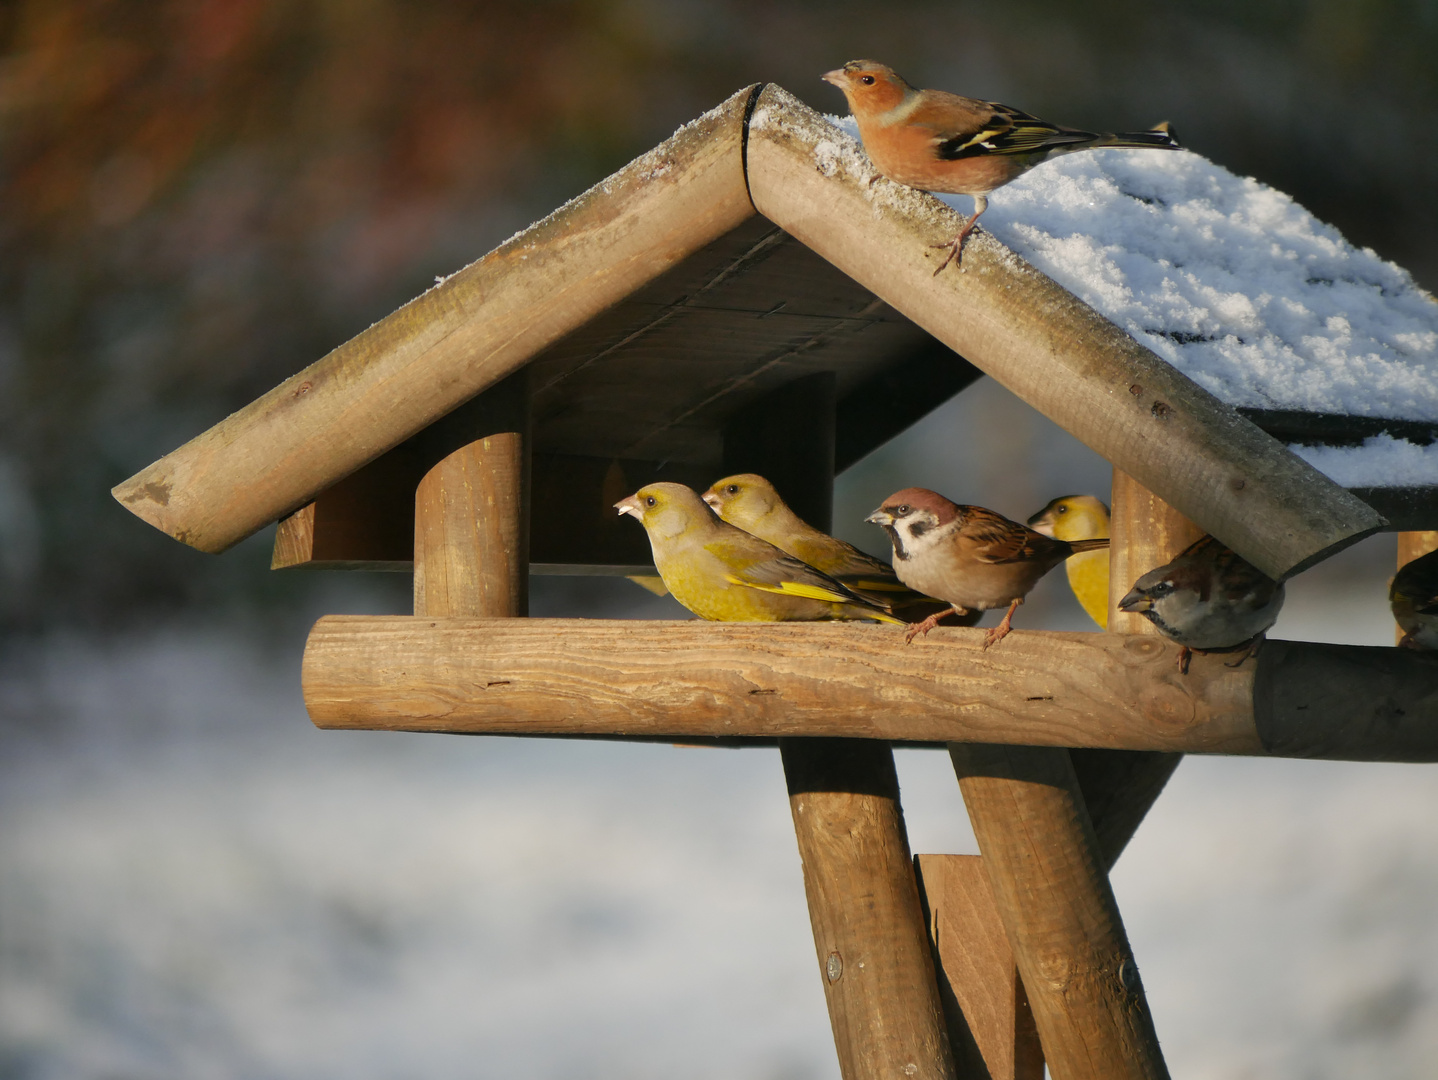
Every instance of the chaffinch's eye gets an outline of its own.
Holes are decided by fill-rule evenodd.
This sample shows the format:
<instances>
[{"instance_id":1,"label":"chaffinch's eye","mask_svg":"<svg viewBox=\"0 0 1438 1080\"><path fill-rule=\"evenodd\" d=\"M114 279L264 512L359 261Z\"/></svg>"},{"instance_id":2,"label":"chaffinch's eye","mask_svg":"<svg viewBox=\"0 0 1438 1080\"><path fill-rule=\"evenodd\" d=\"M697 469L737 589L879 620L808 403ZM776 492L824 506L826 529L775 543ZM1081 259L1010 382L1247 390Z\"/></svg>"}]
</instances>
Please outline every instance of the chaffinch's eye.
<instances>
[{"instance_id":1,"label":"chaffinch's eye","mask_svg":"<svg viewBox=\"0 0 1438 1080\"><path fill-rule=\"evenodd\" d=\"M731 484L726 487L726 492L729 494L734 495L738 493L739 489L738 485L734 484Z\"/></svg>"},{"instance_id":2,"label":"chaffinch's eye","mask_svg":"<svg viewBox=\"0 0 1438 1080\"><path fill-rule=\"evenodd\" d=\"M646 498L646 505L650 507L654 507L656 505L657 501L655 497L652 495Z\"/></svg>"},{"instance_id":3,"label":"chaffinch's eye","mask_svg":"<svg viewBox=\"0 0 1438 1080\"><path fill-rule=\"evenodd\" d=\"M870 75L862 75L859 81L865 85L873 85L876 81L874 76Z\"/></svg>"}]
</instances>

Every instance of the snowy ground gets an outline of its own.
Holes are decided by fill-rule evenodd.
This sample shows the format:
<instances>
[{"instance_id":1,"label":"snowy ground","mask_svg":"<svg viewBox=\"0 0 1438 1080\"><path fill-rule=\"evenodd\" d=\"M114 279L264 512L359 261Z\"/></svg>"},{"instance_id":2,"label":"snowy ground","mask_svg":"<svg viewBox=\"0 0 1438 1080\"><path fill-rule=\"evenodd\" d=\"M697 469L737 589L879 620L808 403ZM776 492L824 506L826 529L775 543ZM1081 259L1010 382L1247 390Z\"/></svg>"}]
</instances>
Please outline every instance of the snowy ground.
<instances>
[{"instance_id":1,"label":"snowy ground","mask_svg":"<svg viewBox=\"0 0 1438 1080\"><path fill-rule=\"evenodd\" d=\"M299 703L298 656L308 619L294 618L264 636L212 626L161 628L122 640L51 637L0 657L0 1078L125 1078L682 1077L763 1079L837 1077L777 753L312 730ZM1438 1059L1438 775L1432 767L1189 758L1115 871L1114 881L1174 1075L1209 1080L1427 1077ZM836 502L847 532L875 544L856 521L904 477L1020 516L1067 490L1102 490L1103 467L987 381L845 476ZM1278 636L1391 643L1383 589L1394 541L1380 536L1294 580ZM898 755L911 836L917 851L974 850L946 755L912 750ZM537 581L535 614L588 611L629 598L633 615L671 611L626 582ZM1083 620L1056 576L1020 614L1019 625L1082 628Z\"/></svg>"}]
</instances>

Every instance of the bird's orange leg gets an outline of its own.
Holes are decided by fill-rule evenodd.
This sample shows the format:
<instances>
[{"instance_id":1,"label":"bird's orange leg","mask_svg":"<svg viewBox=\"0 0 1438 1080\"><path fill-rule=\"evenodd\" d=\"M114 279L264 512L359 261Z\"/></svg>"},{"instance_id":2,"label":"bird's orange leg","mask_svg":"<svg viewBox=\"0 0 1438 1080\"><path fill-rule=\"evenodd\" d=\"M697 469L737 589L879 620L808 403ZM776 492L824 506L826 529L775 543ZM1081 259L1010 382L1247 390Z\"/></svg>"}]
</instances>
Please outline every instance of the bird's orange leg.
<instances>
[{"instance_id":1,"label":"bird's orange leg","mask_svg":"<svg viewBox=\"0 0 1438 1080\"><path fill-rule=\"evenodd\" d=\"M1177 659L1177 664L1180 674L1185 675L1188 673L1193 650L1187 646L1182 646Z\"/></svg>"},{"instance_id":2,"label":"bird's orange leg","mask_svg":"<svg viewBox=\"0 0 1438 1080\"><path fill-rule=\"evenodd\" d=\"M945 244L931 245L931 248L938 248L947 249L949 253L944 260L934 272L935 277L952 262L957 266L961 264L961 255L962 247L967 237L973 230L979 217L987 209L987 201L986 196L975 196L975 211L967 220L955 239Z\"/></svg>"},{"instance_id":3,"label":"bird's orange leg","mask_svg":"<svg viewBox=\"0 0 1438 1080\"><path fill-rule=\"evenodd\" d=\"M1008 635L1011 630L1011 620L1018 606L1023 603L1023 598L1018 598L1012 601L1005 615L999 624L987 631L983 646L985 650Z\"/></svg>"},{"instance_id":4,"label":"bird's orange leg","mask_svg":"<svg viewBox=\"0 0 1438 1080\"><path fill-rule=\"evenodd\" d=\"M905 636L905 644L910 644L915 637L921 634L926 636L928 632L937 626L941 620L951 614L962 616L969 613L966 609L957 606L953 606L949 609L932 614L921 622L911 625L907 630Z\"/></svg>"}]
</instances>

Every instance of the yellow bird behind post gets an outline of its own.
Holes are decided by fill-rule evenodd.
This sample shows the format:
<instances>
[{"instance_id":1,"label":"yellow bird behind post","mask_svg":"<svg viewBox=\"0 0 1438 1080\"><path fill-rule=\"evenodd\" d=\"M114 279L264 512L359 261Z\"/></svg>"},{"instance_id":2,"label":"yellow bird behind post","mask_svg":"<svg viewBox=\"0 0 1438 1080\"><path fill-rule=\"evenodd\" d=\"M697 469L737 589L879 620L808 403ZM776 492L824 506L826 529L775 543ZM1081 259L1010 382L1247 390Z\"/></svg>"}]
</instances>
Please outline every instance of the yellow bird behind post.
<instances>
[{"instance_id":1,"label":"yellow bird behind post","mask_svg":"<svg viewBox=\"0 0 1438 1080\"><path fill-rule=\"evenodd\" d=\"M702 618L713 621L755 621L872 620L903 625L899 620L849 590L837 581L765 541L719 519L694 490L680 484L656 482L614 505L620 514L631 514L646 528L658 572L668 590L681 605Z\"/></svg>"},{"instance_id":2,"label":"yellow bird behind post","mask_svg":"<svg viewBox=\"0 0 1438 1080\"><path fill-rule=\"evenodd\" d=\"M889 564L804 522L786 503L767 479L755 473L731 475L715 482L703 495L703 499L724 521L771 544L834 579L865 600L906 621L919 621L938 611L947 611L951 605L910 589L901 582ZM968 619L957 619L958 624L977 622L979 613Z\"/></svg>"},{"instance_id":3,"label":"yellow bird behind post","mask_svg":"<svg viewBox=\"0 0 1438 1080\"><path fill-rule=\"evenodd\" d=\"M1072 541L1110 537L1109 507L1092 495L1071 495L1054 499L1026 523L1036 531L1057 539ZM1106 549L1075 554L1066 561L1065 567L1071 591L1089 616L1103 629L1107 629L1109 590L1109 554Z\"/></svg>"},{"instance_id":4,"label":"yellow bird behind post","mask_svg":"<svg viewBox=\"0 0 1438 1080\"><path fill-rule=\"evenodd\" d=\"M1404 635L1400 643L1402 647L1424 650L1438 650L1438 551L1433 551L1409 562L1399 569L1390 585L1389 596L1391 610Z\"/></svg>"}]
</instances>

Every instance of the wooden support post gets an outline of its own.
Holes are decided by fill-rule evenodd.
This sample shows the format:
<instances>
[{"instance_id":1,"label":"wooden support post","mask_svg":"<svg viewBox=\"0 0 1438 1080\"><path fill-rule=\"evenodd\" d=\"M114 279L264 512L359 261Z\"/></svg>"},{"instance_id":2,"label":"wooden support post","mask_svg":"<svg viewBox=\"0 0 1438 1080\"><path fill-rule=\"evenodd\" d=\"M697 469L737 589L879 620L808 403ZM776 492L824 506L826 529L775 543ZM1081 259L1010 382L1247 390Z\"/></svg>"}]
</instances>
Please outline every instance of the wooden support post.
<instances>
[{"instance_id":1,"label":"wooden support post","mask_svg":"<svg viewBox=\"0 0 1438 1080\"><path fill-rule=\"evenodd\" d=\"M1408 563L1430 552L1438 549L1438 531L1398 532L1398 541L1396 565L1399 570ZM1400 643L1405 635L1402 629L1395 626L1395 640Z\"/></svg>"},{"instance_id":2,"label":"wooden support post","mask_svg":"<svg viewBox=\"0 0 1438 1080\"><path fill-rule=\"evenodd\" d=\"M846 739L782 738L780 744L817 954L843 1080L927 1078L950 1080L955 1074L901 809L892 751L887 742ZM835 419L834 375L822 372L788 385L749 407L724 430L725 471L757 471L768 475L791 507L817 529L831 528Z\"/></svg>"},{"instance_id":3,"label":"wooden support post","mask_svg":"<svg viewBox=\"0 0 1438 1080\"><path fill-rule=\"evenodd\" d=\"M1068 754L1060 748L954 744L949 748L1002 919L1023 980L1051 1075L1057 1080L1152 1080L1168 1075L1092 827Z\"/></svg>"},{"instance_id":4,"label":"wooden support post","mask_svg":"<svg viewBox=\"0 0 1438 1080\"><path fill-rule=\"evenodd\" d=\"M527 372L522 371L506 379L438 423L427 434L427 446L439 460L421 479L415 495L414 605L415 615L512 617L527 615L529 423Z\"/></svg>"},{"instance_id":5,"label":"wooden support post","mask_svg":"<svg viewBox=\"0 0 1438 1080\"><path fill-rule=\"evenodd\" d=\"M1117 604L1142 574L1165 563L1203 535L1202 530L1125 473L1114 470L1111 495L1109 631L1130 634L1157 634L1157 630L1143 616L1119 611ZM1069 752L1095 831L1104 865L1111 869L1182 759L1178 753L1078 750Z\"/></svg>"},{"instance_id":6,"label":"wooden support post","mask_svg":"<svg viewBox=\"0 0 1438 1080\"><path fill-rule=\"evenodd\" d=\"M955 1077L933 963L905 831L892 752L885 742L847 739L784 739L781 748L816 947L842 1076L847 1080Z\"/></svg>"},{"instance_id":7,"label":"wooden support post","mask_svg":"<svg viewBox=\"0 0 1438 1080\"><path fill-rule=\"evenodd\" d=\"M982 858L970 855L918 855L916 859L921 895L937 962L940 993L959 1077L981 1080L1043 1080L1044 1059L1033 1017L1012 953Z\"/></svg>"}]
</instances>

